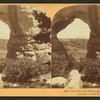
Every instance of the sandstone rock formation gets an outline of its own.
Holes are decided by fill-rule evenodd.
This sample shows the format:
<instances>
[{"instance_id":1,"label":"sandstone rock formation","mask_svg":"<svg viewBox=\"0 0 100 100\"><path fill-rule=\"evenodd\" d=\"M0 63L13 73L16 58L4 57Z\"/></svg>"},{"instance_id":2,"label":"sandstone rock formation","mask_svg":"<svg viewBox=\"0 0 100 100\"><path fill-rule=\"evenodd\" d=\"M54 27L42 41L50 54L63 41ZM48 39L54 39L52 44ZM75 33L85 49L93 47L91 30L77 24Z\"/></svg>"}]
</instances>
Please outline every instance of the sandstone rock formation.
<instances>
[{"instance_id":1,"label":"sandstone rock formation","mask_svg":"<svg viewBox=\"0 0 100 100\"><path fill-rule=\"evenodd\" d=\"M66 88L81 88L82 86L82 82L80 73L76 70L72 70L69 74L68 78L68 82L65 87Z\"/></svg>"},{"instance_id":2,"label":"sandstone rock formation","mask_svg":"<svg viewBox=\"0 0 100 100\"><path fill-rule=\"evenodd\" d=\"M58 37L52 37L52 76L55 77L60 76L65 77L62 75L64 75L66 68L67 64L68 65L67 61L68 59L67 58L68 56L66 51L63 45L57 38ZM59 72L56 71L57 68ZM55 74L56 72L56 76Z\"/></svg>"},{"instance_id":3,"label":"sandstone rock formation","mask_svg":"<svg viewBox=\"0 0 100 100\"><path fill-rule=\"evenodd\" d=\"M97 55L96 54L97 50L99 53L100 49L100 28L99 30L100 24L100 13L99 15L100 10L100 6L96 5L74 5L76 6L72 6L64 8L57 12L53 19L52 24L52 30L53 38L52 40L53 44L52 42L53 47L52 45L53 50L52 59L53 57L52 64L53 62L52 67L54 68L58 66L62 66L62 69L60 71L62 70L64 73L64 66L67 67L67 65L68 57L64 47L63 46L59 40L58 38L57 40L57 33L64 29L66 27L71 23L73 22L75 18L79 18L83 21L88 24L91 30L90 35L90 36L87 46L87 52L86 57L88 58L95 59Z\"/></svg>"},{"instance_id":4,"label":"sandstone rock formation","mask_svg":"<svg viewBox=\"0 0 100 100\"><path fill-rule=\"evenodd\" d=\"M45 83L48 84L52 84L50 85L54 88L64 88L66 85L67 81L68 80L62 77L55 77L51 79L50 79Z\"/></svg>"},{"instance_id":5,"label":"sandstone rock formation","mask_svg":"<svg viewBox=\"0 0 100 100\"><path fill-rule=\"evenodd\" d=\"M43 49L44 50L43 52L44 56L48 57L49 62L50 61L50 57L49 53L51 46L49 45L48 47L48 42L50 45L50 40L51 26L51 22L49 16L42 10L38 8L30 6L22 5L6 5L4 6L0 6L0 20L1 20L7 24L8 24L9 27L11 31L10 36L10 38L8 42L7 49L8 49L7 56L9 58L13 58L13 59L17 58L21 58L26 57L31 58L35 61L37 61L37 56L35 55L40 55L40 53ZM49 49L49 51L48 51L44 49Z\"/></svg>"},{"instance_id":6,"label":"sandstone rock formation","mask_svg":"<svg viewBox=\"0 0 100 100\"><path fill-rule=\"evenodd\" d=\"M3 85L2 74L0 74L0 88L3 88Z\"/></svg>"}]
</instances>

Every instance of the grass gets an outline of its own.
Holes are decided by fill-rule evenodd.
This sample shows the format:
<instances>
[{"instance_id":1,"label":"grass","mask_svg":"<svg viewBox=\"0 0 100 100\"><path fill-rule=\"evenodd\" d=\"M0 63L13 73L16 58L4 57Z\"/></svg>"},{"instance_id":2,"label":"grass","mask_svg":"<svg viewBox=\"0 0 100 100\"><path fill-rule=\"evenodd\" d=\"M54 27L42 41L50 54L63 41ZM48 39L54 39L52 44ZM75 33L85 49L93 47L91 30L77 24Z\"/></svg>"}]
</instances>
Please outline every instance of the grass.
<instances>
[{"instance_id":1,"label":"grass","mask_svg":"<svg viewBox=\"0 0 100 100\"><path fill-rule=\"evenodd\" d=\"M76 57L80 58L84 58L86 56L87 50L81 49L76 47L68 46L68 50L69 48L68 52L67 49L65 50L69 53L67 54L72 54Z\"/></svg>"},{"instance_id":2,"label":"grass","mask_svg":"<svg viewBox=\"0 0 100 100\"><path fill-rule=\"evenodd\" d=\"M44 80L47 80L51 78L51 73L47 73L49 74L40 75L38 78L34 78L24 83L18 83L17 86L13 86L16 84L12 84L9 82L5 82L4 84L4 88L50 88L50 84L46 84Z\"/></svg>"},{"instance_id":3,"label":"grass","mask_svg":"<svg viewBox=\"0 0 100 100\"><path fill-rule=\"evenodd\" d=\"M3 58L5 58L7 53L7 50L4 50L0 49L0 59Z\"/></svg>"},{"instance_id":4,"label":"grass","mask_svg":"<svg viewBox=\"0 0 100 100\"><path fill-rule=\"evenodd\" d=\"M28 81L24 83L19 85L19 86L14 87L13 84L8 83L6 84L5 84L4 88L48 88L51 86L49 85L44 84L46 83L42 83L44 82L40 80L46 80L46 76L44 75L40 75L40 78L36 78L32 79L37 81ZM64 46L65 47L68 54L73 54L76 60L77 59L85 58L87 51L86 47L85 49L80 47L82 47L83 46L79 46L79 47L74 45L70 45L69 43L69 45L65 43ZM93 86L94 82L93 84L91 84L88 82L83 81L84 87L85 88L100 88L100 84L99 82L97 86ZM6 56L7 51L2 49L1 47L0 49L0 59L3 58L7 57ZM47 77L49 74L48 72L48 74ZM84 42L86 43L88 42ZM87 44L83 44L85 45ZM49 76L48 78L50 78Z\"/></svg>"},{"instance_id":5,"label":"grass","mask_svg":"<svg viewBox=\"0 0 100 100\"><path fill-rule=\"evenodd\" d=\"M79 70L82 65L83 66L83 70L82 71L86 70L85 71L85 72L86 77L84 78L88 80L86 81L82 79L83 83L83 88L100 88L100 82L98 83L95 81L91 82L92 79L93 81L93 78L96 79L96 80L100 78L99 77L99 75L98 73L98 76L96 75L95 71L97 71L99 73L99 65L100 61L99 59L98 61L98 59L94 61L88 60L86 59L87 47L87 40L84 39L84 41L80 39L79 38L77 42L77 40L78 39L70 39L72 40L68 39L70 40L64 39L61 40L60 38L60 40L63 44L65 48L67 53L69 54L67 55L73 55L73 56L76 60L76 66L78 69ZM84 64L83 62L82 64L80 59L85 59ZM100 56L100 53L97 55ZM80 40L80 43L77 43L79 42ZM82 46L83 43L83 48ZM71 63L73 63L72 61ZM80 63L80 67L79 66ZM75 67L74 65L73 67ZM94 77L98 77L96 78ZM84 69L85 68L87 69ZM88 76L90 77L87 77ZM87 79L88 78L90 79Z\"/></svg>"}]
</instances>

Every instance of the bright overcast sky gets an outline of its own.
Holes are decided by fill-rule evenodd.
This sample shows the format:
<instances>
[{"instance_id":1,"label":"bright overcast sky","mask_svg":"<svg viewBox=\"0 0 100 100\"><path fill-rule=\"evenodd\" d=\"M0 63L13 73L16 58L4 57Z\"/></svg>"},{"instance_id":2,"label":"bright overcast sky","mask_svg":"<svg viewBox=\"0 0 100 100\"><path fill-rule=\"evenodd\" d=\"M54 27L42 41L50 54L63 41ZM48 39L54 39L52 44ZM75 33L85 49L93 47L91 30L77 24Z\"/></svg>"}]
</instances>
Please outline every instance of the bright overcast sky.
<instances>
[{"instance_id":1,"label":"bright overcast sky","mask_svg":"<svg viewBox=\"0 0 100 100\"><path fill-rule=\"evenodd\" d=\"M10 31L9 26L0 20L0 39L9 39Z\"/></svg>"},{"instance_id":2,"label":"bright overcast sky","mask_svg":"<svg viewBox=\"0 0 100 100\"><path fill-rule=\"evenodd\" d=\"M64 29L60 31L57 35L58 38L84 38L88 39L90 34L90 29L88 25L81 20L77 18L75 20Z\"/></svg>"},{"instance_id":3,"label":"bright overcast sky","mask_svg":"<svg viewBox=\"0 0 100 100\"><path fill-rule=\"evenodd\" d=\"M89 26L81 20L77 18L75 20L64 29L60 31L57 35L58 38L87 38L88 39L89 38L90 30ZM1 21L0 22L0 39L9 39L10 31L9 26Z\"/></svg>"}]
</instances>

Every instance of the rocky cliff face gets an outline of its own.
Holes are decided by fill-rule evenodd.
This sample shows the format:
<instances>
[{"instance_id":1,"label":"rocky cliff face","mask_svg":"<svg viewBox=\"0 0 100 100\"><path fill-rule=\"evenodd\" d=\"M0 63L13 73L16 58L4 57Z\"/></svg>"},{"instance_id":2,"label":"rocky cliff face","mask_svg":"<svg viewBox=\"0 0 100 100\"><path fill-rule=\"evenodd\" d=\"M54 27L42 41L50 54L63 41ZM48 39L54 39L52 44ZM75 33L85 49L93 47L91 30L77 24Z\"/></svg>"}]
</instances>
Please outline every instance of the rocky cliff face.
<instances>
[{"instance_id":1,"label":"rocky cliff face","mask_svg":"<svg viewBox=\"0 0 100 100\"><path fill-rule=\"evenodd\" d=\"M30 6L20 5L10 5L6 6L0 6L0 8L3 10L0 10L0 19L9 25L11 31L10 36L10 38L8 42L7 49L8 47L7 57L10 58L21 58L26 57L31 58L35 61L37 61L37 56L42 57L46 56L45 57L45 59L43 60L46 64L49 60L50 62L51 50L50 52L51 45L50 40L51 22L51 21L48 15L42 10L38 8Z\"/></svg>"}]
</instances>

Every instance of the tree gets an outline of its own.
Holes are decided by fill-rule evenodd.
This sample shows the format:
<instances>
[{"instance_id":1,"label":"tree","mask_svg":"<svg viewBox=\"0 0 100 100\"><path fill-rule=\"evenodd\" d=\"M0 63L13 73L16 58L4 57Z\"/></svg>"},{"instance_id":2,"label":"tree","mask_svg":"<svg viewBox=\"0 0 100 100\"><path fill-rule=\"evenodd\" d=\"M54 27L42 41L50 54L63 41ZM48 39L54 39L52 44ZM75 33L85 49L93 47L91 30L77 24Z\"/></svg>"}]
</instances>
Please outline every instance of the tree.
<instances>
[{"instance_id":1,"label":"tree","mask_svg":"<svg viewBox=\"0 0 100 100\"><path fill-rule=\"evenodd\" d=\"M41 32L37 35L34 37L37 41L46 43L49 42L50 42L50 38L51 28L51 22L50 18L46 15L47 14L42 12L38 13L35 9L35 11L33 11L33 15L35 18L39 23L38 27L41 28Z\"/></svg>"}]
</instances>

